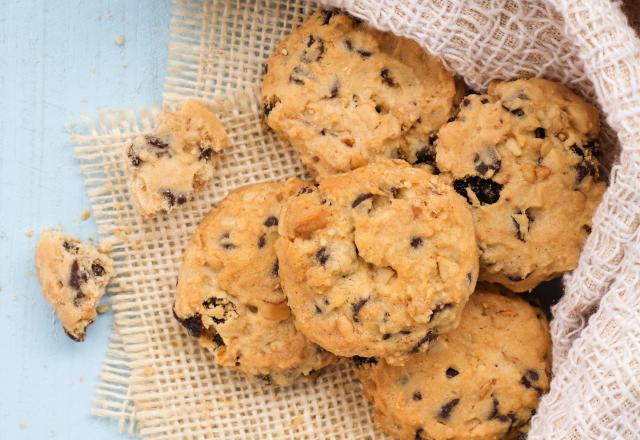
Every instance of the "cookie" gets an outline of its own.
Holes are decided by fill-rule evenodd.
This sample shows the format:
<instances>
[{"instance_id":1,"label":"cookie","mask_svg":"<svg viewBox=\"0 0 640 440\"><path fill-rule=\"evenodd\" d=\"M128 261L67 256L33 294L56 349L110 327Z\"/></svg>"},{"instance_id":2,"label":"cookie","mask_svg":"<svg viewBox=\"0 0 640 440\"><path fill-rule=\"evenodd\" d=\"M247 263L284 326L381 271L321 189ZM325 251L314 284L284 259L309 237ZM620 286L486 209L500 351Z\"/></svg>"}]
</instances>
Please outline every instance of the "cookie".
<instances>
[{"instance_id":1,"label":"cookie","mask_svg":"<svg viewBox=\"0 0 640 440\"><path fill-rule=\"evenodd\" d=\"M438 59L428 54L414 41L378 31L350 16L329 9L315 13L280 44L268 62L262 90L266 122L280 137L294 146L305 165L319 176L348 171L366 164L377 158L402 158L414 163L432 164L434 157L433 141L435 132L451 116L457 91L454 79Z\"/></svg>"},{"instance_id":2,"label":"cookie","mask_svg":"<svg viewBox=\"0 0 640 440\"><path fill-rule=\"evenodd\" d=\"M605 183L600 181L598 159L599 149L597 139L599 128L598 111L561 84L540 79L492 83L486 95L469 95L462 102L457 119L441 127L436 144L437 166L444 175L451 179L453 186L467 201L473 212L480 252L480 279L501 284L516 292L529 291L542 282L575 268L583 244L591 228L591 220L605 189Z\"/></svg>"},{"instance_id":3,"label":"cookie","mask_svg":"<svg viewBox=\"0 0 640 440\"><path fill-rule=\"evenodd\" d=\"M126 161L129 180L130 197L142 215L152 219L159 213L168 213L175 208L188 202L212 178L214 169L213 158L228 146L227 132L217 118L204 103L191 100L184 102L179 112L163 111L158 115L156 129L151 135L138 136L126 150Z\"/></svg>"},{"instance_id":4,"label":"cookie","mask_svg":"<svg viewBox=\"0 0 640 440\"><path fill-rule=\"evenodd\" d=\"M278 225L281 206L289 196L295 194L307 184L302 180L292 179L285 183L265 183L246 186L232 192L204 218L187 247L179 275L174 311L176 317L205 348L211 352L217 364L238 370L259 381L286 386L302 376L309 375L333 362L335 357L306 339L295 327L280 284L274 244L278 236Z\"/></svg>"},{"instance_id":5,"label":"cookie","mask_svg":"<svg viewBox=\"0 0 640 440\"><path fill-rule=\"evenodd\" d=\"M67 335L74 340L79 342L85 339L86 329L95 319L97 315L96 308L105 291L106 286L115 275L111 258L99 252L96 248L57 230L46 230L41 234L36 251L36 263L37 273L43 290L43 294L56 313Z\"/></svg>"},{"instance_id":6,"label":"cookie","mask_svg":"<svg viewBox=\"0 0 640 440\"><path fill-rule=\"evenodd\" d=\"M471 215L464 199L440 178L400 160L387 159L362 167L351 172L324 178L318 187L306 187L284 205L279 226L281 237L276 244L281 281L299 330L328 351L341 356L386 357L390 363L402 364L409 355L427 350L440 333L456 327L463 307L474 288L477 279L478 259Z\"/></svg>"},{"instance_id":7,"label":"cookie","mask_svg":"<svg viewBox=\"0 0 640 440\"><path fill-rule=\"evenodd\" d=\"M467 439L482 440L526 438L529 420L536 410L540 396L548 391L550 376L550 340L547 321L542 312L519 297L501 295L481 286L472 296L464 310L459 328L441 336L428 353L414 355L404 367L389 366L384 360L358 361L353 369L362 382L365 395L374 403L374 421L383 430L396 439L405 440L458 440Z\"/></svg>"}]
</instances>

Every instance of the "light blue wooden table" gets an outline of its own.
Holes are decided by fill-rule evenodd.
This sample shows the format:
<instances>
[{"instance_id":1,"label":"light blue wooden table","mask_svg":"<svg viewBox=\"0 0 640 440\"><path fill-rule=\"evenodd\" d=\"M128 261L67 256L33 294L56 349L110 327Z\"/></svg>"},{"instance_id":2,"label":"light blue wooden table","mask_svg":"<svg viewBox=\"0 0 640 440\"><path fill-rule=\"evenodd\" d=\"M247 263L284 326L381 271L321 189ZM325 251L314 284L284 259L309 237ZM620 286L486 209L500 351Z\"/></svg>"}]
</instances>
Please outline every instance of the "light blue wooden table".
<instances>
[{"instance_id":1,"label":"light blue wooden table","mask_svg":"<svg viewBox=\"0 0 640 440\"><path fill-rule=\"evenodd\" d=\"M38 234L42 228L59 225L69 232L86 238L96 232L92 220L81 221L81 212L89 209L80 174L64 126L78 121L81 115L96 116L96 108L114 108L158 104L161 98L162 81L166 64L169 21L169 3L162 0L28 0L0 0L0 182L0 439L70 439L91 440L124 438L113 424L90 416L96 382L111 330L111 313L101 316L90 329L87 341L81 344L74 343L64 334L42 296L34 272L33 254ZM124 36L125 44L119 47L113 41L119 34ZM35 231L31 239L24 234L29 230Z\"/></svg>"}]
</instances>

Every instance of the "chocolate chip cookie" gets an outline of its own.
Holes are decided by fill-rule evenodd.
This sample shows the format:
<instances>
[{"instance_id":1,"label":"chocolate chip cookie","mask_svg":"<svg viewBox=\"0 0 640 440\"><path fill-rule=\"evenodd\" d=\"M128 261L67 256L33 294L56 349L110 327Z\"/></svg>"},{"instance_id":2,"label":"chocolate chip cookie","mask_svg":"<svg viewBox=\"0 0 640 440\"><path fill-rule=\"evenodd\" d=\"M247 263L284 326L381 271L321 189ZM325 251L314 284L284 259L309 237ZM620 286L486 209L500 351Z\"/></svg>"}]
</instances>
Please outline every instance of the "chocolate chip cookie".
<instances>
[{"instance_id":1,"label":"chocolate chip cookie","mask_svg":"<svg viewBox=\"0 0 640 440\"><path fill-rule=\"evenodd\" d=\"M268 183L245 186L232 192L204 218L187 247L179 276L174 311L176 317L202 345L211 352L217 364L236 369L259 381L281 385L289 384L301 376L310 374L333 362L335 357L309 341L295 328L286 299L280 287L279 265L274 248L277 235L281 206L288 197L295 194L308 184L296 178L285 183Z\"/></svg>"},{"instance_id":2,"label":"chocolate chip cookie","mask_svg":"<svg viewBox=\"0 0 640 440\"><path fill-rule=\"evenodd\" d=\"M213 160L218 153L228 146L228 141L226 131L221 123L205 104L197 101L191 100L184 102L179 112L163 111L158 115L156 129L152 134L137 137L126 150L126 161L129 178L129 188L132 201L144 216L151 218L160 213L166 213L188 202L198 190L202 189L213 176Z\"/></svg>"},{"instance_id":3,"label":"chocolate chip cookie","mask_svg":"<svg viewBox=\"0 0 640 440\"><path fill-rule=\"evenodd\" d=\"M79 342L85 339L86 329L97 317L96 308L100 299L105 292L105 288L115 274L111 258L99 252L96 248L57 230L45 230L41 235L36 252L36 265L38 277L42 286L43 294L56 313L67 335L74 340Z\"/></svg>"},{"instance_id":4,"label":"chocolate chip cookie","mask_svg":"<svg viewBox=\"0 0 640 440\"><path fill-rule=\"evenodd\" d=\"M401 440L431 440L468 439L483 440L524 438L531 416L535 413L539 398L549 389L550 353L550 340L547 321L542 312L517 296L506 296L481 287L472 295L464 310L459 328L441 336L428 353L414 355L404 367L389 366L384 360L370 359L356 359L355 373L362 381L365 394L374 404L374 420L384 431Z\"/></svg>"},{"instance_id":5,"label":"chocolate chip cookie","mask_svg":"<svg viewBox=\"0 0 640 440\"><path fill-rule=\"evenodd\" d=\"M277 48L268 63L263 85L264 114L268 124L278 135L296 148L305 164L319 176L347 171L362 166L379 157L404 159L414 163L433 164L435 131L451 116L457 91L454 79L438 59L429 55L414 41L378 31L350 16L331 10L315 12L301 27L294 30Z\"/></svg>"},{"instance_id":6,"label":"chocolate chip cookie","mask_svg":"<svg viewBox=\"0 0 640 440\"><path fill-rule=\"evenodd\" d=\"M501 284L517 292L532 290L541 282L575 268L583 244L591 228L591 219L605 189L605 183L600 181L598 156L599 148L597 139L599 128L598 111L561 84L539 79L492 83L486 95L470 95L463 99L457 119L441 127L436 144L437 166L443 174L451 179L453 186L467 201L473 212L480 252L480 279Z\"/></svg>"},{"instance_id":7,"label":"chocolate chip cookie","mask_svg":"<svg viewBox=\"0 0 640 440\"><path fill-rule=\"evenodd\" d=\"M455 328L462 310L477 281L478 259L471 214L463 198L440 178L400 160L385 159L350 172L324 178L318 187L308 185L284 205L279 226L281 236L276 245L282 283L299 330L327 350L340 356L385 357L391 364L402 364L412 354L424 351L437 339L439 333Z\"/></svg>"}]
</instances>

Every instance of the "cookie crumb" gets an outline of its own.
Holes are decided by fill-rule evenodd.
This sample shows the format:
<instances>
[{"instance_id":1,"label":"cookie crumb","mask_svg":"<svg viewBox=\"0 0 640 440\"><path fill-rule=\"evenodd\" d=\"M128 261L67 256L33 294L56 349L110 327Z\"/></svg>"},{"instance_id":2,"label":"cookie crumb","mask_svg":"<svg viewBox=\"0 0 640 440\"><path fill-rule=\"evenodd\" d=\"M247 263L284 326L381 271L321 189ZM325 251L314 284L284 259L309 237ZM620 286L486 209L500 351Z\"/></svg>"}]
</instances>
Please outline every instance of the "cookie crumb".
<instances>
[{"instance_id":1,"label":"cookie crumb","mask_svg":"<svg viewBox=\"0 0 640 440\"><path fill-rule=\"evenodd\" d=\"M121 47L124 46L125 42L125 38L123 35L119 35L115 37L114 42L116 45Z\"/></svg>"},{"instance_id":2,"label":"cookie crumb","mask_svg":"<svg viewBox=\"0 0 640 440\"><path fill-rule=\"evenodd\" d=\"M145 377L149 377L153 375L155 373L155 369L152 367L148 365L146 366L145 366L143 370L143 374Z\"/></svg>"},{"instance_id":3,"label":"cookie crumb","mask_svg":"<svg viewBox=\"0 0 640 440\"><path fill-rule=\"evenodd\" d=\"M85 221L89 219L91 215L92 214L88 211L86 210L82 212L82 220Z\"/></svg>"},{"instance_id":4,"label":"cookie crumb","mask_svg":"<svg viewBox=\"0 0 640 440\"><path fill-rule=\"evenodd\" d=\"M303 417L299 415L292 419L288 426L289 429L295 429L301 426L304 422Z\"/></svg>"},{"instance_id":5,"label":"cookie crumb","mask_svg":"<svg viewBox=\"0 0 640 440\"><path fill-rule=\"evenodd\" d=\"M106 313L109 309L109 305L107 304L101 304L97 306L97 311L99 314L103 314Z\"/></svg>"},{"instance_id":6,"label":"cookie crumb","mask_svg":"<svg viewBox=\"0 0 640 440\"><path fill-rule=\"evenodd\" d=\"M288 50L286 49L282 49L281 53L282 53L283 56L287 56L288 54Z\"/></svg>"},{"instance_id":7,"label":"cookie crumb","mask_svg":"<svg viewBox=\"0 0 640 440\"><path fill-rule=\"evenodd\" d=\"M24 235L29 238L33 236L33 229L29 229L24 232Z\"/></svg>"}]
</instances>

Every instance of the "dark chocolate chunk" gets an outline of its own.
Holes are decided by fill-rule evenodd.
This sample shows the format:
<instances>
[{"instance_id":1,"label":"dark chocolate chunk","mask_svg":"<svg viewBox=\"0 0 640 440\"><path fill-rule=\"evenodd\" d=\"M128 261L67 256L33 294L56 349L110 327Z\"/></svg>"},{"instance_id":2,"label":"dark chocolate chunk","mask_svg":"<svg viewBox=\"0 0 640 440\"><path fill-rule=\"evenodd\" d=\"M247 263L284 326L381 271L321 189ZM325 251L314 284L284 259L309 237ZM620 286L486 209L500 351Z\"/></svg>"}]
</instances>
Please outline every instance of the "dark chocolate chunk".
<instances>
[{"instance_id":1,"label":"dark chocolate chunk","mask_svg":"<svg viewBox=\"0 0 640 440\"><path fill-rule=\"evenodd\" d=\"M166 189L161 192L162 195L165 199L170 207L174 206L176 202L176 198L175 196L170 190Z\"/></svg>"},{"instance_id":2,"label":"dark chocolate chunk","mask_svg":"<svg viewBox=\"0 0 640 440\"><path fill-rule=\"evenodd\" d=\"M363 298L352 304L352 311L353 321L357 323L358 321L359 323L359 313L363 306L368 302L369 298Z\"/></svg>"},{"instance_id":3,"label":"dark chocolate chunk","mask_svg":"<svg viewBox=\"0 0 640 440\"><path fill-rule=\"evenodd\" d=\"M327 251L326 247L321 247L316 253L315 255L315 259L323 266L325 265L328 260L330 256L329 252Z\"/></svg>"},{"instance_id":4,"label":"dark chocolate chunk","mask_svg":"<svg viewBox=\"0 0 640 440\"><path fill-rule=\"evenodd\" d=\"M317 305L314 305L315 309L315 313L319 315L323 313L322 309Z\"/></svg>"},{"instance_id":5,"label":"dark chocolate chunk","mask_svg":"<svg viewBox=\"0 0 640 440\"><path fill-rule=\"evenodd\" d=\"M415 391L412 396L412 398L414 401L418 401L422 400L422 395L420 391Z\"/></svg>"},{"instance_id":6,"label":"dark chocolate chunk","mask_svg":"<svg viewBox=\"0 0 640 440\"><path fill-rule=\"evenodd\" d=\"M202 149L201 147L199 156L199 160L206 161L207 161L211 160L213 153L213 149L211 148L206 148Z\"/></svg>"},{"instance_id":7,"label":"dark chocolate chunk","mask_svg":"<svg viewBox=\"0 0 640 440\"><path fill-rule=\"evenodd\" d=\"M226 345L223 339L220 334L216 332L217 333L213 333L212 338L213 341L218 347ZM239 362L236 362L236 365L239 365Z\"/></svg>"},{"instance_id":8,"label":"dark chocolate chunk","mask_svg":"<svg viewBox=\"0 0 640 440\"><path fill-rule=\"evenodd\" d=\"M304 74L304 73L302 69L298 66L297 66L295 67L294 67L289 77L289 82L299 85L304 85L305 83L304 78L303 80Z\"/></svg>"},{"instance_id":9,"label":"dark chocolate chunk","mask_svg":"<svg viewBox=\"0 0 640 440\"><path fill-rule=\"evenodd\" d=\"M353 356L352 359L356 367L362 367L366 365L374 365L378 363L378 362L377 358L373 357L369 357Z\"/></svg>"},{"instance_id":10,"label":"dark chocolate chunk","mask_svg":"<svg viewBox=\"0 0 640 440\"><path fill-rule=\"evenodd\" d=\"M459 374L459 371L451 367L449 367L446 371L446 375L448 379L455 377Z\"/></svg>"},{"instance_id":11,"label":"dark chocolate chunk","mask_svg":"<svg viewBox=\"0 0 640 440\"><path fill-rule=\"evenodd\" d=\"M93 275L97 277L101 277L105 274L105 270L103 266L98 261L94 261L92 264L92 269Z\"/></svg>"},{"instance_id":12,"label":"dark chocolate chunk","mask_svg":"<svg viewBox=\"0 0 640 440\"><path fill-rule=\"evenodd\" d=\"M77 244L66 241L64 241L63 244L63 248L68 252L72 254L77 254L79 250L79 248Z\"/></svg>"},{"instance_id":13,"label":"dark chocolate chunk","mask_svg":"<svg viewBox=\"0 0 640 440\"><path fill-rule=\"evenodd\" d=\"M423 147L416 152L416 157L415 164L427 164L431 165L435 164L436 160L436 152L434 147L430 145Z\"/></svg>"},{"instance_id":14,"label":"dark chocolate chunk","mask_svg":"<svg viewBox=\"0 0 640 440\"><path fill-rule=\"evenodd\" d=\"M499 414L499 402L496 397L492 395L492 409L489 415L488 419L490 420L496 418Z\"/></svg>"},{"instance_id":15,"label":"dark chocolate chunk","mask_svg":"<svg viewBox=\"0 0 640 440\"><path fill-rule=\"evenodd\" d=\"M373 193L362 193L364 194L359 194L354 200L352 203L352 208L355 208L359 205L364 201L368 199L373 197Z\"/></svg>"},{"instance_id":16,"label":"dark chocolate chunk","mask_svg":"<svg viewBox=\"0 0 640 440\"><path fill-rule=\"evenodd\" d=\"M534 385L533 382L535 382L539 379L539 375L536 371L532 370L528 370L522 377L520 383L526 388L535 390L540 397L543 393L543 390L539 387Z\"/></svg>"},{"instance_id":17,"label":"dark chocolate chunk","mask_svg":"<svg viewBox=\"0 0 640 440\"><path fill-rule=\"evenodd\" d=\"M414 440L425 440L425 439L422 435L424 431L424 429L422 428L420 428L415 431L415 435Z\"/></svg>"},{"instance_id":18,"label":"dark chocolate chunk","mask_svg":"<svg viewBox=\"0 0 640 440\"><path fill-rule=\"evenodd\" d=\"M297 196L299 196L305 194L311 193L316 189L312 187L304 187L300 189L296 195Z\"/></svg>"},{"instance_id":19,"label":"dark chocolate chunk","mask_svg":"<svg viewBox=\"0 0 640 440\"><path fill-rule=\"evenodd\" d=\"M262 234L259 238L258 241L258 245L257 243L258 248L262 248L265 246L266 242L266 234Z\"/></svg>"},{"instance_id":20,"label":"dark chocolate chunk","mask_svg":"<svg viewBox=\"0 0 640 440\"><path fill-rule=\"evenodd\" d=\"M276 96L271 96L264 101L263 106L263 113L265 117L269 115L276 105L281 102L279 98Z\"/></svg>"},{"instance_id":21,"label":"dark chocolate chunk","mask_svg":"<svg viewBox=\"0 0 640 440\"><path fill-rule=\"evenodd\" d=\"M268 227L277 226L278 224L278 218L274 216L270 216L263 222L264 226Z\"/></svg>"},{"instance_id":22,"label":"dark chocolate chunk","mask_svg":"<svg viewBox=\"0 0 640 440\"><path fill-rule=\"evenodd\" d=\"M330 94L328 98L331 99L335 98L338 96L340 88L340 82L336 80L332 86L331 91L330 89Z\"/></svg>"},{"instance_id":23,"label":"dark chocolate chunk","mask_svg":"<svg viewBox=\"0 0 640 440\"><path fill-rule=\"evenodd\" d=\"M535 137L539 139L544 139L546 136L546 131L543 127L539 127L535 129L534 134L535 132Z\"/></svg>"},{"instance_id":24,"label":"dark chocolate chunk","mask_svg":"<svg viewBox=\"0 0 640 440\"><path fill-rule=\"evenodd\" d=\"M438 334L437 332L433 330L429 330L425 335L425 336L421 338L411 350L411 353L417 353L424 344L426 343L428 344L434 341L438 338Z\"/></svg>"},{"instance_id":25,"label":"dark chocolate chunk","mask_svg":"<svg viewBox=\"0 0 640 440\"><path fill-rule=\"evenodd\" d=\"M485 104L489 103L489 99L487 98L481 98L480 102L482 103L480 104Z\"/></svg>"},{"instance_id":26,"label":"dark chocolate chunk","mask_svg":"<svg viewBox=\"0 0 640 440\"><path fill-rule=\"evenodd\" d=\"M400 193L400 189L395 187L391 187L390 190L389 190L393 198L397 199L399 197Z\"/></svg>"},{"instance_id":27,"label":"dark chocolate chunk","mask_svg":"<svg viewBox=\"0 0 640 440\"><path fill-rule=\"evenodd\" d=\"M503 185L500 184L490 179L484 179L477 176L471 176L464 179L456 179L453 184L455 190L466 199L469 204L471 204L471 200L468 195L466 189L470 188L479 200L481 204L491 204L496 203L499 199Z\"/></svg>"},{"instance_id":28,"label":"dark chocolate chunk","mask_svg":"<svg viewBox=\"0 0 640 440\"><path fill-rule=\"evenodd\" d=\"M169 147L169 144L157 137L149 135L146 135L145 138L148 144L160 149L165 149Z\"/></svg>"},{"instance_id":29,"label":"dark chocolate chunk","mask_svg":"<svg viewBox=\"0 0 640 440\"><path fill-rule=\"evenodd\" d=\"M444 421L448 419L450 417L451 413L455 407L459 404L460 400L459 398L454 398L442 406L439 413L438 414L438 419Z\"/></svg>"},{"instance_id":30,"label":"dark chocolate chunk","mask_svg":"<svg viewBox=\"0 0 640 440\"><path fill-rule=\"evenodd\" d=\"M381 113L382 111L382 106L380 104L376 104L374 108L377 113Z\"/></svg>"},{"instance_id":31,"label":"dark chocolate chunk","mask_svg":"<svg viewBox=\"0 0 640 440\"><path fill-rule=\"evenodd\" d=\"M412 248L416 249L422 246L423 244L423 240L421 237L417 237L417 236L411 238L410 244Z\"/></svg>"},{"instance_id":32,"label":"dark chocolate chunk","mask_svg":"<svg viewBox=\"0 0 640 440\"><path fill-rule=\"evenodd\" d=\"M371 57L373 54L373 52L365 50L359 49L358 48L357 53L364 59Z\"/></svg>"},{"instance_id":33,"label":"dark chocolate chunk","mask_svg":"<svg viewBox=\"0 0 640 440\"><path fill-rule=\"evenodd\" d=\"M81 285L85 284L88 278L86 273L80 270L79 264L77 260L73 261L70 272L69 285L71 287L76 291L80 291Z\"/></svg>"},{"instance_id":34,"label":"dark chocolate chunk","mask_svg":"<svg viewBox=\"0 0 640 440\"><path fill-rule=\"evenodd\" d=\"M279 273L279 261L277 257L276 258L272 267L271 271L271 275L275 277L277 277Z\"/></svg>"},{"instance_id":35,"label":"dark chocolate chunk","mask_svg":"<svg viewBox=\"0 0 640 440\"><path fill-rule=\"evenodd\" d=\"M487 175L490 170L497 172L501 169L501 161L498 157L497 153L494 148L489 148L484 151L482 155L479 154L475 154L474 159L474 166L477 172L482 176Z\"/></svg>"},{"instance_id":36,"label":"dark chocolate chunk","mask_svg":"<svg viewBox=\"0 0 640 440\"><path fill-rule=\"evenodd\" d=\"M587 234L590 234L592 230L591 226L587 225L583 225L582 228Z\"/></svg>"},{"instance_id":37,"label":"dark chocolate chunk","mask_svg":"<svg viewBox=\"0 0 640 440\"><path fill-rule=\"evenodd\" d=\"M132 166L137 167L141 165L142 161L141 159L134 151L133 145L131 145L128 150L127 155L129 159Z\"/></svg>"},{"instance_id":38,"label":"dark chocolate chunk","mask_svg":"<svg viewBox=\"0 0 640 440\"><path fill-rule=\"evenodd\" d=\"M466 107L469 106L470 102L471 101L467 98L464 98L462 102L462 106Z\"/></svg>"},{"instance_id":39,"label":"dark chocolate chunk","mask_svg":"<svg viewBox=\"0 0 640 440\"><path fill-rule=\"evenodd\" d=\"M319 61L324 55L325 51L324 39L310 35L308 38L306 46L307 46L304 51L300 58L303 63L310 63Z\"/></svg>"},{"instance_id":40,"label":"dark chocolate chunk","mask_svg":"<svg viewBox=\"0 0 640 440\"><path fill-rule=\"evenodd\" d=\"M321 10L321 13L323 21L322 25L328 25L330 22L333 16L337 14L337 10L328 9L324 9L326 10Z\"/></svg>"},{"instance_id":41,"label":"dark chocolate chunk","mask_svg":"<svg viewBox=\"0 0 640 440\"><path fill-rule=\"evenodd\" d=\"M174 309L174 317L189 331L192 336L197 338L201 336L205 330L205 328L202 322L200 314L197 313L192 316L182 319L177 316Z\"/></svg>"},{"instance_id":42,"label":"dark chocolate chunk","mask_svg":"<svg viewBox=\"0 0 640 440\"><path fill-rule=\"evenodd\" d=\"M456 116L451 116L447 121L447 123L455 122L457 120Z\"/></svg>"},{"instance_id":43,"label":"dark chocolate chunk","mask_svg":"<svg viewBox=\"0 0 640 440\"><path fill-rule=\"evenodd\" d=\"M391 74L390 70L387 68L383 68L380 73L383 83L391 87L398 87L399 85L400 84L396 83Z\"/></svg>"},{"instance_id":44,"label":"dark chocolate chunk","mask_svg":"<svg viewBox=\"0 0 640 440\"><path fill-rule=\"evenodd\" d=\"M389 333L385 333L386 334L383 334L382 338L383 340L387 340L393 336Z\"/></svg>"}]
</instances>

